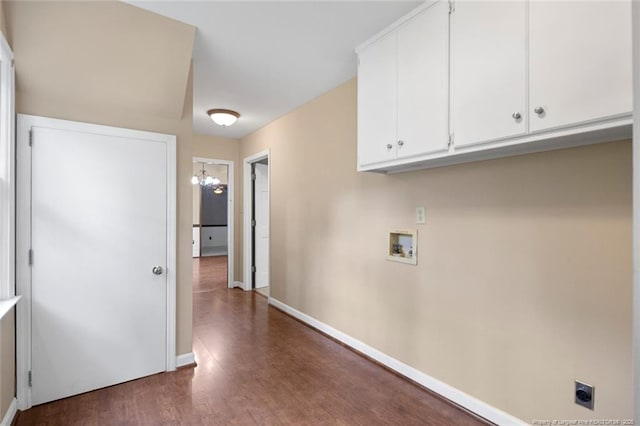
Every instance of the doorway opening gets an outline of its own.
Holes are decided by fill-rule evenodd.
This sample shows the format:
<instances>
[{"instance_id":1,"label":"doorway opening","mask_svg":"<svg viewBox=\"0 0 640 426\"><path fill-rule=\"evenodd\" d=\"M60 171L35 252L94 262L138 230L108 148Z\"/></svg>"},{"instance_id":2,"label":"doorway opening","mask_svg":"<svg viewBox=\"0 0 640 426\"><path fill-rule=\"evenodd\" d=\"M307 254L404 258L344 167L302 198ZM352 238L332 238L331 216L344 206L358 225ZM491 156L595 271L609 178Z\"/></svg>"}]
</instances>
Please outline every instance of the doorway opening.
<instances>
[{"instance_id":1,"label":"doorway opening","mask_svg":"<svg viewBox=\"0 0 640 426\"><path fill-rule=\"evenodd\" d=\"M264 296L269 297L270 293L270 272L269 268L270 260L270 219L269 215L270 209L270 166L269 151L267 150L245 158L243 164L244 192L244 271L244 291L254 290Z\"/></svg>"},{"instance_id":2,"label":"doorway opening","mask_svg":"<svg viewBox=\"0 0 640 426\"><path fill-rule=\"evenodd\" d=\"M232 161L195 157L193 161L192 193L193 209L193 239L194 277L197 272L200 279L194 282L194 291L205 291L221 286L231 289L234 285L233 271L234 267L234 246L233 242L234 228L233 184L234 166Z\"/></svg>"}]
</instances>

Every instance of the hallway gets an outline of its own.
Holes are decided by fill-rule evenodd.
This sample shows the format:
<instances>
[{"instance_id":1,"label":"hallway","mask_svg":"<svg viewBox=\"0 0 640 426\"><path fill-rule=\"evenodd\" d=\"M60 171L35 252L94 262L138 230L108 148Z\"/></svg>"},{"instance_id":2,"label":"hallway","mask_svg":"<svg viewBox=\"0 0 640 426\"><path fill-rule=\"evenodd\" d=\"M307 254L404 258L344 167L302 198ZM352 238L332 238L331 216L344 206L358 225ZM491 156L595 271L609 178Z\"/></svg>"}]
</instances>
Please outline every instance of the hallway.
<instances>
[{"instance_id":1,"label":"hallway","mask_svg":"<svg viewBox=\"0 0 640 426\"><path fill-rule=\"evenodd\" d=\"M181 368L177 372L160 374L35 407L19 416L17 425L192 425L321 424L364 425L379 424L402 425L480 425L484 423L347 349L268 305L266 297L226 287L226 265L221 257L194 259L194 351L199 366Z\"/></svg>"}]
</instances>

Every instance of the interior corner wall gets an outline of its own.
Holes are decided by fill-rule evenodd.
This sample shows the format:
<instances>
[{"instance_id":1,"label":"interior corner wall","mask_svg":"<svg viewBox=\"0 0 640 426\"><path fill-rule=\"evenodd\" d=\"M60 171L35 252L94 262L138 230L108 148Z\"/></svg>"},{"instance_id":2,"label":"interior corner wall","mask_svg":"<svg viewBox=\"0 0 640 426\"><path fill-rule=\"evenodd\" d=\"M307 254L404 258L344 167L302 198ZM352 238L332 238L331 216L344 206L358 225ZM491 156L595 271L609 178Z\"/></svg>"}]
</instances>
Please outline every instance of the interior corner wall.
<instances>
[{"instance_id":1,"label":"interior corner wall","mask_svg":"<svg viewBox=\"0 0 640 426\"><path fill-rule=\"evenodd\" d=\"M194 134L193 137L193 157L197 157L230 161L234 162L234 248L234 281L242 281L242 266L243 262L242 255L242 228L243 224L242 181L242 167L240 153L240 141L236 139Z\"/></svg>"},{"instance_id":2,"label":"interior corner wall","mask_svg":"<svg viewBox=\"0 0 640 426\"><path fill-rule=\"evenodd\" d=\"M268 148L271 152L271 296L439 380L529 423L536 419L623 419L632 417L631 330L632 326L631 203L631 143L622 141L390 175L356 172L356 80L349 81L242 139L241 158ZM418 228L417 266L385 261L390 229ZM596 385L595 411L578 406L573 401L574 378ZM415 207L426 207L426 225L415 225Z\"/></svg>"}]
</instances>

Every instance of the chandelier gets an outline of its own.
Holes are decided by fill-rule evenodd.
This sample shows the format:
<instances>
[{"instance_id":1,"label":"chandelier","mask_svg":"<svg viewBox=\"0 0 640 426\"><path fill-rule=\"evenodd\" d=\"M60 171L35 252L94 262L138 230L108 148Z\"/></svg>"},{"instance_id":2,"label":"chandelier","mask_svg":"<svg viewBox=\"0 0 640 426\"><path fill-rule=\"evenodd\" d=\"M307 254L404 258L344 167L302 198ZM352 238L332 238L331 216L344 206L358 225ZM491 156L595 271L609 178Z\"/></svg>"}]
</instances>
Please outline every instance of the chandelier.
<instances>
[{"instance_id":1,"label":"chandelier","mask_svg":"<svg viewBox=\"0 0 640 426\"><path fill-rule=\"evenodd\" d=\"M212 176L205 170L205 163L201 163L202 167L198 172L194 174L191 180L191 184L195 185L199 184L203 186L211 186L213 185L218 186L221 182L219 179Z\"/></svg>"}]
</instances>

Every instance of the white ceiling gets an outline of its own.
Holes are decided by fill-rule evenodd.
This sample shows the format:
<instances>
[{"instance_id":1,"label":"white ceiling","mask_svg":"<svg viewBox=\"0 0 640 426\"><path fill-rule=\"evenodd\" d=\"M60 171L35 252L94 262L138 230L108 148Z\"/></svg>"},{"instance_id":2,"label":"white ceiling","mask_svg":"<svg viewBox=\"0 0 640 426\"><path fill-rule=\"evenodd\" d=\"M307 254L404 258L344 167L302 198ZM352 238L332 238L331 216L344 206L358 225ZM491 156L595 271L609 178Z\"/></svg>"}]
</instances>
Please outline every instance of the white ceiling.
<instances>
[{"instance_id":1,"label":"white ceiling","mask_svg":"<svg viewBox=\"0 0 640 426\"><path fill-rule=\"evenodd\" d=\"M240 139L297 107L348 80L356 75L355 47L421 3L417 1L186 1L175 0L146 1L133 0L128 3L197 27L194 55L194 132ZM205 113L210 108L226 108L238 111L241 115L237 123L228 128L217 127Z\"/></svg>"}]
</instances>

